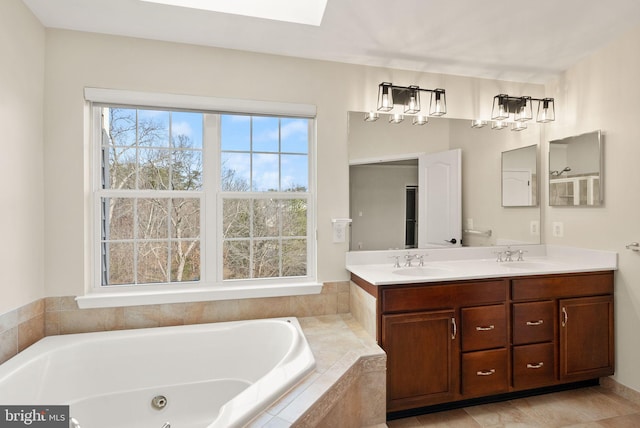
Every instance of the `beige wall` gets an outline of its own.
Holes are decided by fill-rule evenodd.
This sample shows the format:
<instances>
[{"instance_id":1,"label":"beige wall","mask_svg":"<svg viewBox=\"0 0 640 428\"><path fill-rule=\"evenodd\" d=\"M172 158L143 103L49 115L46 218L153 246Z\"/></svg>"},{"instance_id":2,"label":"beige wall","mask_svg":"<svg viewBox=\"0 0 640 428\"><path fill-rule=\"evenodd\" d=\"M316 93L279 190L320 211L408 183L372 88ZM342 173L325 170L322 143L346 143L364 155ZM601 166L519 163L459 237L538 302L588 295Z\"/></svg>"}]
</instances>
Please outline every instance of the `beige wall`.
<instances>
[{"instance_id":1,"label":"beige wall","mask_svg":"<svg viewBox=\"0 0 640 428\"><path fill-rule=\"evenodd\" d=\"M0 163L0 223L2 227L0 251L0 314L44 297L43 262L44 258L43 207L43 133L42 116L44 73L45 30L20 0L1 0L0 5L0 103L1 144Z\"/></svg>"},{"instance_id":2,"label":"beige wall","mask_svg":"<svg viewBox=\"0 0 640 428\"><path fill-rule=\"evenodd\" d=\"M84 136L84 111L83 88L87 86L146 91L304 103L317 105L317 167L318 275L320 282L348 279L343 259L349 243L333 244L331 237L331 218L348 216L347 111L373 109L377 96L377 85L382 81L419 85L426 88L443 87L447 89L448 117L474 117L479 114L489 115L493 95L500 92L540 95L542 86L375 68L152 41L59 30L47 30L45 100L45 181L46 287L48 297L82 294L88 274L84 268L87 254L85 219L89 188L86 140ZM482 103L471 102L470 94L477 94Z\"/></svg>"},{"instance_id":3,"label":"beige wall","mask_svg":"<svg viewBox=\"0 0 640 428\"><path fill-rule=\"evenodd\" d=\"M604 133L605 160L604 173L604 206L597 208L545 207L545 242L616 251L619 255L619 269L616 275L615 293L616 333L616 381L640 391L640 371L638 367L640 356L640 254L625 249L625 244L640 240L640 128L638 122L640 91L640 27L569 69L559 80L548 85L549 96L556 96L558 106L556 122L547 128L547 139L552 140L599 129ZM552 237L551 226L554 221L564 222L564 238ZM548 175L548 147L544 147L543 176Z\"/></svg>"}]
</instances>

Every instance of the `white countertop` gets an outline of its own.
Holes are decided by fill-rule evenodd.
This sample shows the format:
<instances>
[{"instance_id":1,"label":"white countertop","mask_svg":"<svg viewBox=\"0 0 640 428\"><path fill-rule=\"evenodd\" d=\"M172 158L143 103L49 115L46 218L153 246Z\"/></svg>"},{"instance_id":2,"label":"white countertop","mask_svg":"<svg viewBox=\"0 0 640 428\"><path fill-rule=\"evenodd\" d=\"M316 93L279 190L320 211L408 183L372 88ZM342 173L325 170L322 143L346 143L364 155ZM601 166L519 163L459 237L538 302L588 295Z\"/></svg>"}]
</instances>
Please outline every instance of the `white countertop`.
<instances>
[{"instance_id":1,"label":"white countertop","mask_svg":"<svg viewBox=\"0 0 640 428\"><path fill-rule=\"evenodd\" d=\"M432 282L474 279L523 276L613 270L617 270L617 253L613 252L568 247L540 245L510 246L511 251L524 250L523 261L516 261L517 255L512 256L513 261L498 262L494 252L503 251L508 247L466 247L462 248L399 250L356 252L347 253L346 269L357 276L374 285L385 285ZM404 267L404 255L409 254L423 255L424 265L418 267L418 261L414 260L411 267ZM400 267L394 267L395 256L399 256Z\"/></svg>"}]
</instances>

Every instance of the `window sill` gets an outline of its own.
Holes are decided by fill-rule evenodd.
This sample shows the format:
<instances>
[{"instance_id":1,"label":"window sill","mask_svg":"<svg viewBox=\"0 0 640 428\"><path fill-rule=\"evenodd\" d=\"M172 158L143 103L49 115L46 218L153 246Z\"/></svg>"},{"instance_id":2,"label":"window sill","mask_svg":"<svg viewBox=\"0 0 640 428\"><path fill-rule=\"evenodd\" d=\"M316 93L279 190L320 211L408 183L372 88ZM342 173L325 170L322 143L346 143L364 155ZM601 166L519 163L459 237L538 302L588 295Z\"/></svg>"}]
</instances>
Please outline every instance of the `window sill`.
<instances>
[{"instance_id":1,"label":"window sill","mask_svg":"<svg viewBox=\"0 0 640 428\"><path fill-rule=\"evenodd\" d=\"M273 297L318 294L322 291L322 284L314 282L306 283L283 284L273 285L227 285L196 288L191 288L164 290L141 290L121 292L92 293L75 298L80 309L117 307L160 304L181 303L207 301Z\"/></svg>"}]
</instances>

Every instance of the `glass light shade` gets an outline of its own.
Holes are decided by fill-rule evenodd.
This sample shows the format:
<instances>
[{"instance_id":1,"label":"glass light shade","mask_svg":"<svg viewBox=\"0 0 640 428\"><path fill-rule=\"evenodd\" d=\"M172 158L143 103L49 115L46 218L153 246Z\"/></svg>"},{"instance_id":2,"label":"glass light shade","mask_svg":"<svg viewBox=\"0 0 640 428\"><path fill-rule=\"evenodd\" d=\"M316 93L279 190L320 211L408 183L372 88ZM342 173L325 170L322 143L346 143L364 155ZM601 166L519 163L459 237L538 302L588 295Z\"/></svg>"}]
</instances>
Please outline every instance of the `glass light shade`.
<instances>
[{"instance_id":1,"label":"glass light shade","mask_svg":"<svg viewBox=\"0 0 640 428\"><path fill-rule=\"evenodd\" d=\"M364 120L368 122L373 122L378 120L379 118L379 113L372 111L365 113L365 115Z\"/></svg>"},{"instance_id":2,"label":"glass light shade","mask_svg":"<svg viewBox=\"0 0 640 428\"><path fill-rule=\"evenodd\" d=\"M532 114L531 97L521 97L515 115L514 120L522 122L527 121L532 119Z\"/></svg>"},{"instance_id":3,"label":"glass light shade","mask_svg":"<svg viewBox=\"0 0 640 428\"><path fill-rule=\"evenodd\" d=\"M395 114L389 116L389 123L393 123L396 124L401 123L404 119L404 115L403 115L399 113L395 113Z\"/></svg>"},{"instance_id":4,"label":"glass light shade","mask_svg":"<svg viewBox=\"0 0 640 428\"><path fill-rule=\"evenodd\" d=\"M413 125L425 125L428 121L428 116L424 115L417 115L419 116L414 116L412 122Z\"/></svg>"},{"instance_id":5,"label":"glass light shade","mask_svg":"<svg viewBox=\"0 0 640 428\"><path fill-rule=\"evenodd\" d=\"M436 89L431 92L430 109L429 114L433 116L441 116L446 114L446 98L444 89Z\"/></svg>"},{"instance_id":6,"label":"glass light shade","mask_svg":"<svg viewBox=\"0 0 640 428\"><path fill-rule=\"evenodd\" d=\"M512 127L511 130L514 131L521 131L527 129L527 124L521 121L520 122L516 122L512 123Z\"/></svg>"},{"instance_id":7,"label":"glass light shade","mask_svg":"<svg viewBox=\"0 0 640 428\"><path fill-rule=\"evenodd\" d=\"M483 120L472 120L471 123L471 127L474 128L481 128L487 125L487 121Z\"/></svg>"},{"instance_id":8,"label":"glass light shade","mask_svg":"<svg viewBox=\"0 0 640 428\"><path fill-rule=\"evenodd\" d=\"M502 94L495 96L493 102L492 113L491 120L501 121L509 118L509 114L508 101L508 95Z\"/></svg>"},{"instance_id":9,"label":"glass light shade","mask_svg":"<svg viewBox=\"0 0 640 428\"><path fill-rule=\"evenodd\" d=\"M538 107L537 118L537 122L544 123L550 122L555 120L555 116L554 99L552 98L544 98L539 102Z\"/></svg>"},{"instance_id":10,"label":"glass light shade","mask_svg":"<svg viewBox=\"0 0 640 428\"><path fill-rule=\"evenodd\" d=\"M492 124L492 129L497 130L501 130L507 127L508 125L508 123L500 120L501 121L494 121Z\"/></svg>"},{"instance_id":11,"label":"glass light shade","mask_svg":"<svg viewBox=\"0 0 640 428\"><path fill-rule=\"evenodd\" d=\"M405 106L404 112L407 114L414 114L420 112L420 99L419 88L416 86L409 86L408 93L408 97Z\"/></svg>"},{"instance_id":12,"label":"glass light shade","mask_svg":"<svg viewBox=\"0 0 640 428\"><path fill-rule=\"evenodd\" d=\"M377 109L381 111L390 111L394 108L393 98L392 83L382 82L379 86L378 100Z\"/></svg>"}]
</instances>

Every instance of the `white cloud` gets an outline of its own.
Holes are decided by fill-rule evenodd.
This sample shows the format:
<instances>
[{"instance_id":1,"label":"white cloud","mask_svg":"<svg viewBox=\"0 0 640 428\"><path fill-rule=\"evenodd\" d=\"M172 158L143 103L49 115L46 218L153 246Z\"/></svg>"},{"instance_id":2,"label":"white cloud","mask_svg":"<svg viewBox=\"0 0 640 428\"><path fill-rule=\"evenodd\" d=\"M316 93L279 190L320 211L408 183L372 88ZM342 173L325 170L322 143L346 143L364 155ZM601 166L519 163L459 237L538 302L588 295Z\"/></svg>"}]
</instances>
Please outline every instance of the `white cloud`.
<instances>
[{"instance_id":1,"label":"white cloud","mask_svg":"<svg viewBox=\"0 0 640 428\"><path fill-rule=\"evenodd\" d=\"M174 136L179 135L184 135L190 138L193 136L193 129L189 123L185 121L173 121L171 127L172 127L171 131Z\"/></svg>"}]
</instances>

